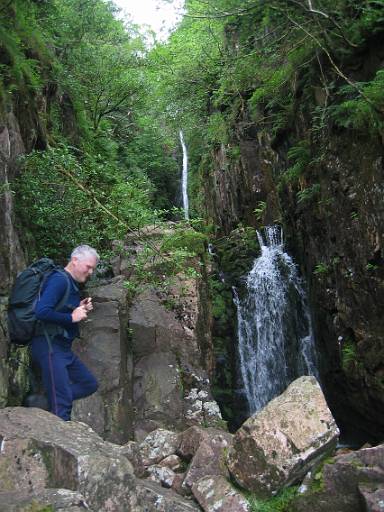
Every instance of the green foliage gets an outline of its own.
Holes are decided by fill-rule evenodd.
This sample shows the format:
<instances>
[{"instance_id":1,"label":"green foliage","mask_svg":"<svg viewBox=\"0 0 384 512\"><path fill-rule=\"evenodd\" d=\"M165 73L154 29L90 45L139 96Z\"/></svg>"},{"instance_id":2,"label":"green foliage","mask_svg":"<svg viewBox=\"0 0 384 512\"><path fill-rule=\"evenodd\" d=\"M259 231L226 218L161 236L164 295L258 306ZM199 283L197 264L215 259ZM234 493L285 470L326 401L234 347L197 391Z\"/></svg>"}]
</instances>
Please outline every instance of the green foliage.
<instances>
[{"instance_id":1,"label":"green foliage","mask_svg":"<svg viewBox=\"0 0 384 512\"><path fill-rule=\"evenodd\" d=\"M358 357L356 344L350 341L346 341L343 345L341 351L341 357L342 367L344 371L347 371L350 367L351 365L355 365L358 361Z\"/></svg>"},{"instance_id":2,"label":"green foliage","mask_svg":"<svg viewBox=\"0 0 384 512\"><path fill-rule=\"evenodd\" d=\"M189 228L177 227L174 233L165 236L162 241L161 250L166 252L178 249L182 249L194 255L202 255L206 252L207 236L202 233Z\"/></svg>"},{"instance_id":3,"label":"green foliage","mask_svg":"<svg viewBox=\"0 0 384 512\"><path fill-rule=\"evenodd\" d=\"M320 184L317 183L312 185L311 186L297 192L297 201L300 205L300 203L305 203L313 200L313 199L319 195L321 188L320 189Z\"/></svg>"},{"instance_id":4,"label":"green foliage","mask_svg":"<svg viewBox=\"0 0 384 512\"><path fill-rule=\"evenodd\" d=\"M227 144L229 140L228 133L228 122L222 114L217 112L211 115L208 121L207 132L208 137L212 142L217 143Z\"/></svg>"},{"instance_id":5,"label":"green foliage","mask_svg":"<svg viewBox=\"0 0 384 512\"><path fill-rule=\"evenodd\" d=\"M348 85L341 88L338 94L343 99L341 103L332 106L331 111L331 118L340 126L368 132L372 134L383 131L384 125L384 70L379 70L372 81L363 83L357 83L355 87ZM357 92L356 87L360 90L360 94Z\"/></svg>"},{"instance_id":6,"label":"green foliage","mask_svg":"<svg viewBox=\"0 0 384 512\"><path fill-rule=\"evenodd\" d=\"M291 487L285 489L280 493L276 496L266 500L262 500L255 498L250 497L248 499L251 508L251 512L289 512L292 510L291 506L294 499L297 491L297 487Z\"/></svg>"},{"instance_id":7,"label":"green foliage","mask_svg":"<svg viewBox=\"0 0 384 512\"><path fill-rule=\"evenodd\" d=\"M154 287L164 294L163 299L164 305L173 310L178 304L171 295L172 286L178 281L179 285L186 279L195 279L201 277L200 271L206 251L207 236L203 233L196 230L192 227L181 222L177 224L171 223L158 224L156 228L158 235L149 239L145 239L145 232L141 237L141 248L132 262L132 272L130 278L125 282L125 286L131 298L147 287ZM118 252L125 257L130 257L130 254L124 254L124 249L120 248Z\"/></svg>"},{"instance_id":8,"label":"green foliage","mask_svg":"<svg viewBox=\"0 0 384 512\"><path fill-rule=\"evenodd\" d=\"M330 269L329 267L330 266L325 263L320 263L316 265L313 271L313 274L316 275L323 275L328 273Z\"/></svg>"},{"instance_id":9,"label":"green foliage","mask_svg":"<svg viewBox=\"0 0 384 512\"><path fill-rule=\"evenodd\" d=\"M257 208L254 209L253 212L254 213L257 220L261 220L266 210L267 204L265 201L259 201L257 204Z\"/></svg>"},{"instance_id":10,"label":"green foliage","mask_svg":"<svg viewBox=\"0 0 384 512\"><path fill-rule=\"evenodd\" d=\"M300 177L304 174L308 167L311 161L311 153L309 144L308 140L301 140L297 145L290 148L287 154L289 161L290 165L284 173L281 178L283 183L296 183Z\"/></svg>"},{"instance_id":11,"label":"green foliage","mask_svg":"<svg viewBox=\"0 0 384 512\"><path fill-rule=\"evenodd\" d=\"M75 156L69 147L63 146L42 152L35 151L24 158L23 171L14 186L16 209L21 222L28 228L31 237L28 246L31 258L44 255L59 259L69 254L74 245L86 242L106 251L110 240L123 236L127 230L126 223L133 228L140 227L153 219L153 213L150 209L148 182L143 176L124 177L112 163L86 155L81 159ZM105 206L124 223L120 223L111 217L96 204L94 198ZM63 173L70 173L84 188L80 188Z\"/></svg>"}]
</instances>

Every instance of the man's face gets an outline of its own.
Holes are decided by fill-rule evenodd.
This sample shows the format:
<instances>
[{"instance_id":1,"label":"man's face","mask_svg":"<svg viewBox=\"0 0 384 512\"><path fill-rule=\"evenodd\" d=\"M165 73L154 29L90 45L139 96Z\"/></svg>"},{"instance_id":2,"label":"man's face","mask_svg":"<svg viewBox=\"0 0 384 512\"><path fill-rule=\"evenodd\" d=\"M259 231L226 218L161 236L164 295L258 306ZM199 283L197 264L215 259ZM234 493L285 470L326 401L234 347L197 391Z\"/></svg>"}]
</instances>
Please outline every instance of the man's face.
<instances>
[{"instance_id":1,"label":"man's face","mask_svg":"<svg viewBox=\"0 0 384 512\"><path fill-rule=\"evenodd\" d=\"M97 259L93 256L89 256L81 258L75 257L72 258L73 270L73 275L76 281L83 283L91 276L97 264Z\"/></svg>"}]
</instances>

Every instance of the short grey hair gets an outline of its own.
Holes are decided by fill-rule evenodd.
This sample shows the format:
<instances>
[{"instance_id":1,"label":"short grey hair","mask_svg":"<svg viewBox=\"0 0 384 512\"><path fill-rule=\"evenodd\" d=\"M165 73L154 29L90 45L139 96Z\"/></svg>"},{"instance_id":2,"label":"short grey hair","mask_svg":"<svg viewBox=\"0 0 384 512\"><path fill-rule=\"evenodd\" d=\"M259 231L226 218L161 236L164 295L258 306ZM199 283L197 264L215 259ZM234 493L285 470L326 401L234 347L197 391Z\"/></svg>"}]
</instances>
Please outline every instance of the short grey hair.
<instances>
[{"instance_id":1,"label":"short grey hair","mask_svg":"<svg viewBox=\"0 0 384 512\"><path fill-rule=\"evenodd\" d=\"M76 257L81 260L86 258L87 257L92 256L96 258L96 259L98 263L100 259L99 255L95 249L88 245L81 245L79 246L78 246L74 249L73 250L71 254L71 258Z\"/></svg>"}]
</instances>

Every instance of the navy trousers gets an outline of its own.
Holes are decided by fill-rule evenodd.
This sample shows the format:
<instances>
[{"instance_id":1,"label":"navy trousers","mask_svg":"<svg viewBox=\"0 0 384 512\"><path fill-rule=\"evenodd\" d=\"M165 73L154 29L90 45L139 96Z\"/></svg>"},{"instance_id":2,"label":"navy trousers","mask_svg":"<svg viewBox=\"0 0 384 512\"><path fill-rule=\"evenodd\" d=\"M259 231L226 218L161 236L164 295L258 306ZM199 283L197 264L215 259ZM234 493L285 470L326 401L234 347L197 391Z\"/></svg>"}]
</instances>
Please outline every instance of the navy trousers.
<instances>
[{"instance_id":1,"label":"navy trousers","mask_svg":"<svg viewBox=\"0 0 384 512\"><path fill-rule=\"evenodd\" d=\"M98 386L97 380L84 364L71 350L71 345L67 342L51 342L52 350L50 354L48 343L44 336L40 336L33 339L31 345L32 360L40 366L42 373L43 383L49 400L50 411L64 420L69 421L71 417L72 404L74 400L89 396L97 390Z\"/></svg>"}]
</instances>

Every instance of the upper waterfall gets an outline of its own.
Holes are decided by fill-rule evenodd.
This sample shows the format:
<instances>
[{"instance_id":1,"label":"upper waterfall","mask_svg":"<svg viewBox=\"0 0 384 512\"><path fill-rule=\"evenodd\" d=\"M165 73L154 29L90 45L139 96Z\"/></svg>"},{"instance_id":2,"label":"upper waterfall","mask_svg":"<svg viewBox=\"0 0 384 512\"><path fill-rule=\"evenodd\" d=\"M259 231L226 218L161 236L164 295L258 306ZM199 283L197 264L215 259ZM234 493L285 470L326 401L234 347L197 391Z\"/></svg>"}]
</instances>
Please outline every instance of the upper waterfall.
<instances>
[{"instance_id":1,"label":"upper waterfall","mask_svg":"<svg viewBox=\"0 0 384 512\"><path fill-rule=\"evenodd\" d=\"M183 202L184 216L185 220L189 220L189 210L188 187L188 156L186 144L185 145L182 129L179 133L180 142L182 147L183 155L182 178L182 192Z\"/></svg>"},{"instance_id":2,"label":"upper waterfall","mask_svg":"<svg viewBox=\"0 0 384 512\"><path fill-rule=\"evenodd\" d=\"M317 376L315 348L310 315L302 282L298 274L297 268L289 255L284 252L281 228L277 225L265 228L264 238L258 233L261 251L246 279L246 294L242 299L234 289L234 299L237 309L238 333L240 368L245 393L251 414L258 410L280 393L295 379L302 375L309 374Z\"/></svg>"}]
</instances>

